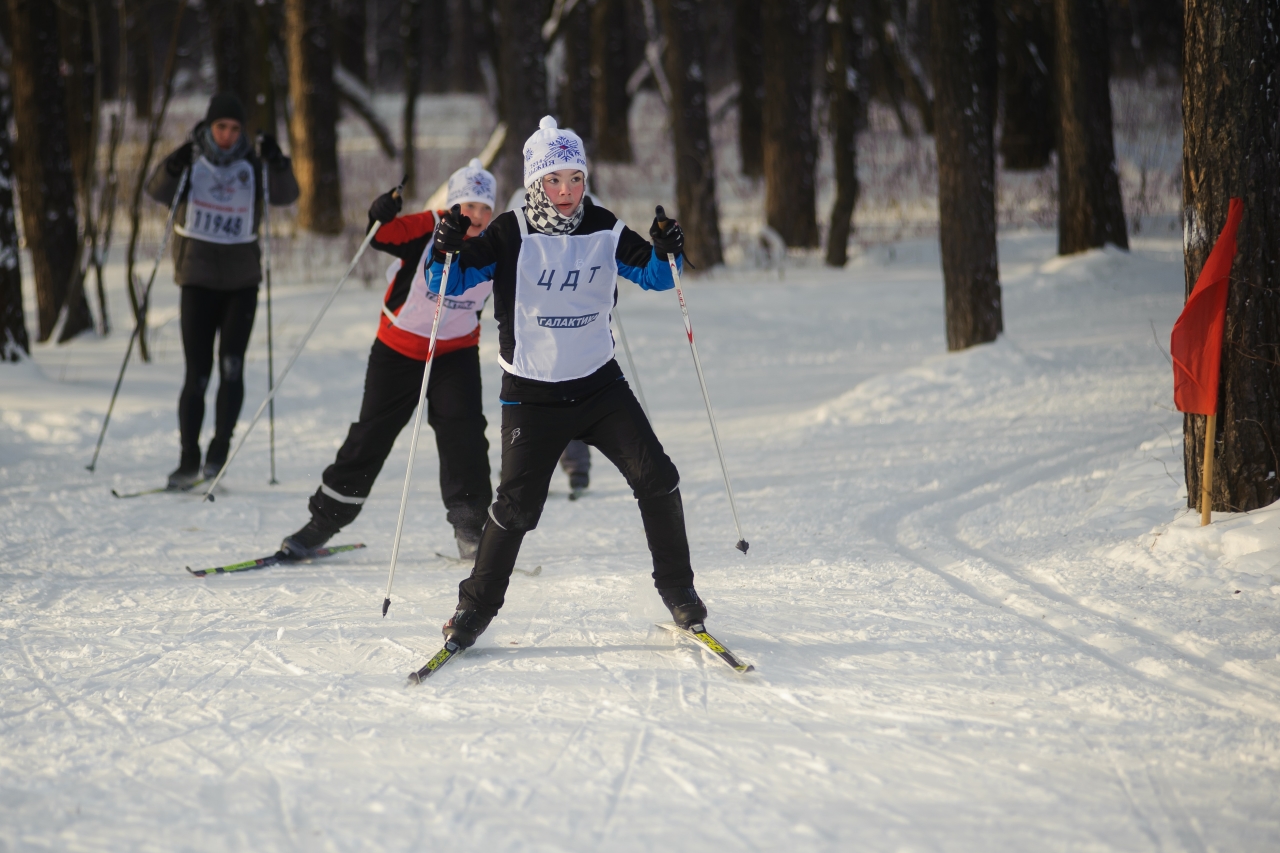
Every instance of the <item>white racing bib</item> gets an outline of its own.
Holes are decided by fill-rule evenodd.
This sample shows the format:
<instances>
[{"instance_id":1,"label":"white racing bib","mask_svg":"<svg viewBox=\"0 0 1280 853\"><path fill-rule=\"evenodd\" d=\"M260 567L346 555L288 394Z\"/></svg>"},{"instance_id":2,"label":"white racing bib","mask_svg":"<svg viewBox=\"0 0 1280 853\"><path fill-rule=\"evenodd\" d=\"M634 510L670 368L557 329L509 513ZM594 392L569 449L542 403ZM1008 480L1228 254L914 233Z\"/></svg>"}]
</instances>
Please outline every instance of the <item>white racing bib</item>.
<instances>
[{"instance_id":1,"label":"white racing bib","mask_svg":"<svg viewBox=\"0 0 1280 853\"><path fill-rule=\"evenodd\" d=\"M253 229L256 184L254 170L247 160L239 160L227 166L216 166L202 156L191 167L185 221L179 226L175 224L175 231L185 237L220 244L237 244L253 242L257 239Z\"/></svg>"},{"instance_id":2,"label":"white racing bib","mask_svg":"<svg viewBox=\"0 0 1280 853\"><path fill-rule=\"evenodd\" d=\"M405 302L398 313L394 314L384 304L383 311L392 325L424 338L429 338L434 318L436 295L428 290L425 274L425 265L430 257L435 237L429 242L418 264ZM464 337L471 334L479 322L478 315L492 291L492 282L485 282L457 296L445 296L438 334L438 341ZM403 263L398 258L386 270L388 285L393 282Z\"/></svg>"},{"instance_id":3,"label":"white racing bib","mask_svg":"<svg viewBox=\"0 0 1280 853\"><path fill-rule=\"evenodd\" d=\"M620 219L611 230L576 236L530 234L522 211L516 213L522 239L516 270L516 298L512 318L515 344L511 364L498 358L505 371L529 379L551 382L567 381L590 375L613 358L614 344L610 326L617 272L616 249L624 224Z\"/></svg>"}]
</instances>

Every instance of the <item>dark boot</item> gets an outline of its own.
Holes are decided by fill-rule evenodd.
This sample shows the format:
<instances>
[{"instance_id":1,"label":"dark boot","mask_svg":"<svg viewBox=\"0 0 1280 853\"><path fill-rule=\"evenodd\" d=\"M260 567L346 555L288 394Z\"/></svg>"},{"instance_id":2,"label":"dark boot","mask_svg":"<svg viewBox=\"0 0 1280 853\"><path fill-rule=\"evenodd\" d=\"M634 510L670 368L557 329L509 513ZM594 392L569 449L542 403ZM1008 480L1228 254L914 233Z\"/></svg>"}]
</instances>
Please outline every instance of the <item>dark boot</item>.
<instances>
[{"instance_id":1,"label":"dark boot","mask_svg":"<svg viewBox=\"0 0 1280 853\"><path fill-rule=\"evenodd\" d=\"M313 516L311 520L302 528L284 539L281 544L281 549L292 558L299 559L311 556L315 551L323 546L340 529L326 520Z\"/></svg>"},{"instance_id":2,"label":"dark boot","mask_svg":"<svg viewBox=\"0 0 1280 853\"><path fill-rule=\"evenodd\" d=\"M206 453L203 469L203 478L211 480L217 477L227 459L229 452L230 438L224 439L216 436L210 443Z\"/></svg>"},{"instance_id":3,"label":"dark boot","mask_svg":"<svg viewBox=\"0 0 1280 853\"><path fill-rule=\"evenodd\" d=\"M488 626L493 616L483 616L479 611L458 609L450 620L443 626L442 633L447 643L453 643L461 649L466 649L471 647Z\"/></svg>"},{"instance_id":4,"label":"dark boot","mask_svg":"<svg viewBox=\"0 0 1280 853\"><path fill-rule=\"evenodd\" d=\"M179 466L168 475L167 489L184 491L191 488L201 480L200 461L200 453L198 447L192 452L184 451L181 456Z\"/></svg>"},{"instance_id":5,"label":"dark boot","mask_svg":"<svg viewBox=\"0 0 1280 853\"><path fill-rule=\"evenodd\" d=\"M689 629L693 626L703 624L707 616L707 608L693 587L672 587L658 590L664 604L669 610L676 625L685 629Z\"/></svg>"}]
</instances>

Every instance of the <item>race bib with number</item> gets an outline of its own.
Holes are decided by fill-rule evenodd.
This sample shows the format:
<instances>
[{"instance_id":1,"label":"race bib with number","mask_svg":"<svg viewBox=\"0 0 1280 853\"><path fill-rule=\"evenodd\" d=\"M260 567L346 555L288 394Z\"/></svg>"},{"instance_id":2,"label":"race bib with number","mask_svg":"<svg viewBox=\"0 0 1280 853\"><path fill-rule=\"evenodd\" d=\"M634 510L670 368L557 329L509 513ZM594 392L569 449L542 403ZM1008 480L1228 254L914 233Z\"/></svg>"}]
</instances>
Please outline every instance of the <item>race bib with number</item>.
<instances>
[{"instance_id":1,"label":"race bib with number","mask_svg":"<svg viewBox=\"0 0 1280 853\"><path fill-rule=\"evenodd\" d=\"M236 244L253 242L257 239L253 229L256 184L254 170L249 162L241 160L226 166L216 166L202 156L191 167L185 222L174 229L184 237L220 244Z\"/></svg>"}]
</instances>

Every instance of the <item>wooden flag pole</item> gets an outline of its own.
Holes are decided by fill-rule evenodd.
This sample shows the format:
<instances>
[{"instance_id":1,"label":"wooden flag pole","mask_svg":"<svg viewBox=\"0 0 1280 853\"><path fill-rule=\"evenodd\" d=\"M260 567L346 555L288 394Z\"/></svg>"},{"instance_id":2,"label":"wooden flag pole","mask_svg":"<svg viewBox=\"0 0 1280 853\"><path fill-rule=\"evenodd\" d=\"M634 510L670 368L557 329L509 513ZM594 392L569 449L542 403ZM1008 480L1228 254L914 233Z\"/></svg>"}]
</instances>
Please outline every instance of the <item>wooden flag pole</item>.
<instances>
[{"instance_id":1,"label":"wooden flag pole","mask_svg":"<svg viewBox=\"0 0 1280 853\"><path fill-rule=\"evenodd\" d=\"M1201 482L1201 495L1200 499L1201 519L1201 526L1205 526L1211 523L1212 484L1213 478L1213 451L1216 433L1216 413L1207 415L1204 458Z\"/></svg>"}]
</instances>

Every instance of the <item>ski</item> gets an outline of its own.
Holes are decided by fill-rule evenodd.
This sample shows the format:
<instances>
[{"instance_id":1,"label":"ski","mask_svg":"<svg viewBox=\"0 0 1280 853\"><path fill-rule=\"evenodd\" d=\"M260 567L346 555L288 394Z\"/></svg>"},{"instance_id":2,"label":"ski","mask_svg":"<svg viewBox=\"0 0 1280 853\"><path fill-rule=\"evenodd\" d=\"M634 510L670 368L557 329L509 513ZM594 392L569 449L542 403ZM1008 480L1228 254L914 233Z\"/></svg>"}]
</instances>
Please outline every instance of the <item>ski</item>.
<instances>
[{"instance_id":1,"label":"ski","mask_svg":"<svg viewBox=\"0 0 1280 853\"><path fill-rule=\"evenodd\" d=\"M113 488L111 491L114 497L122 499L135 498L148 495L164 493L187 493L204 483L205 479L201 479L184 488L175 488L167 486L160 487L133 492L122 493Z\"/></svg>"},{"instance_id":2,"label":"ski","mask_svg":"<svg viewBox=\"0 0 1280 853\"><path fill-rule=\"evenodd\" d=\"M409 674L408 679L408 685L414 685L419 684L444 666L447 662L460 653L462 649L454 643L450 641L445 643L444 647L423 666L418 670Z\"/></svg>"},{"instance_id":3,"label":"ski","mask_svg":"<svg viewBox=\"0 0 1280 853\"><path fill-rule=\"evenodd\" d=\"M464 558L448 555L441 552L435 552L435 556L448 562L463 566L474 566L474 558ZM514 571L530 577L536 577L540 575L542 571L542 566L540 565L533 570L526 570L518 567L514 567Z\"/></svg>"},{"instance_id":4,"label":"ski","mask_svg":"<svg viewBox=\"0 0 1280 853\"><path fill-rule=\"evenodd\" d=\"M272 555L256 559L228 565L206 569L196 570L186 567L187 571L196 577L203 577L214 574L223 574L244 571L262 569L281 564L298 563L364 548L364 543L353 544L321 548L304 557L298 558L291 557L282 550Z\"/></svg>"},{"instance_id":5,"label":"ski","mask_svg":"<svg viewBox=\"0 0 1280 853\"><path fill-rule=\"evenodd\" d=\"M700 646L712 652L720 659L739 673L745 673L754 671L754 665L744 664L727 648L705 630L705 625L695 624L688 629L681 628L673 623L656 623L659 627L688 638L695 642Z\"/></svg>"}]
</instances>

